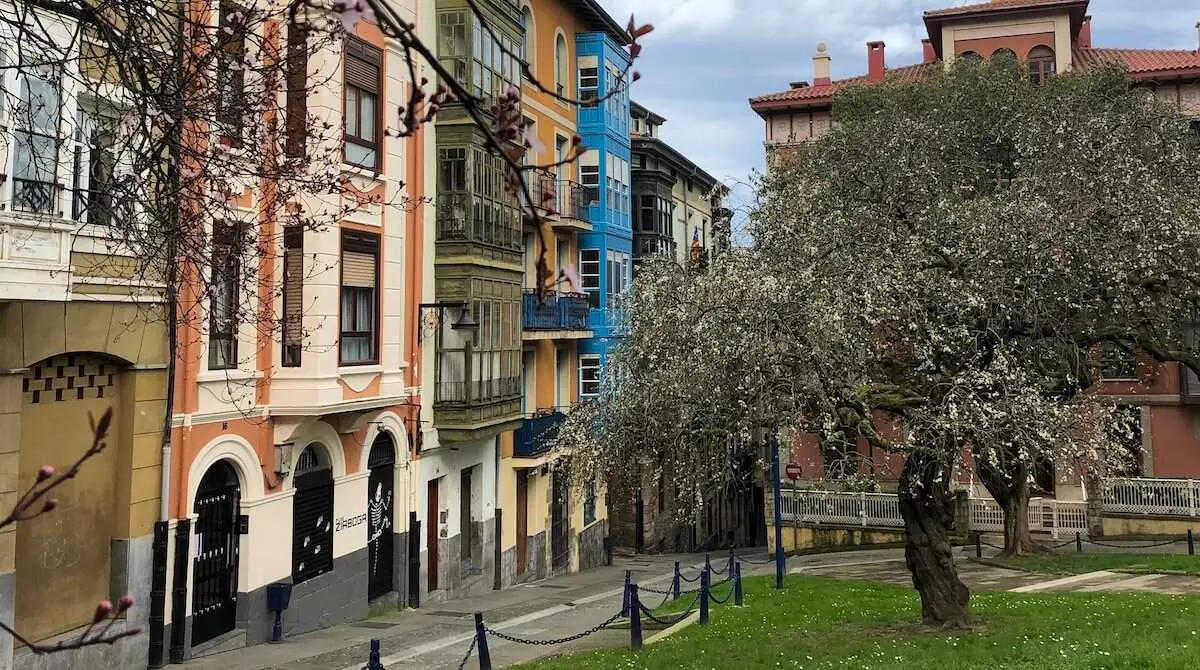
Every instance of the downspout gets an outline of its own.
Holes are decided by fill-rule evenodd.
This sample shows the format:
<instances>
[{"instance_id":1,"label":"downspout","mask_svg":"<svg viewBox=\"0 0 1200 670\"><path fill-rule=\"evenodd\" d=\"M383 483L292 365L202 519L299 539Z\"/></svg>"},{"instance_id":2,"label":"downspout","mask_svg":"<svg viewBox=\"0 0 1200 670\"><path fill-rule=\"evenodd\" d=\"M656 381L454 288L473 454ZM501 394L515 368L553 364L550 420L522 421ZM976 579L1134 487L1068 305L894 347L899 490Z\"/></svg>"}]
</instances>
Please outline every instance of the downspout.
<instances>
[{"instance_id":1,"label":"downspout","mask_svg":"<svg viewBox=\"0 0 1200 670\"><path fill-rule=\"evenodd\" d=\"M159 519L154 528L152 563L152 579L150 599L148 668L162 668L166 659L165 621L170 507L169 503L172 466L172 437L178 345L178 294L179 272L175 257L178 252L178 231L181 202L175 201L170 210L167 243L167 263L165 295L167 304L166 335L168 340L167 383L161 440L160 489ZM180 166L184 104L183 88L184 40L186 36L184 25L184 6L182 0L176 0L176 40L173 57L176 75L173 83L176 107L169 145L167 182L180 200L181 174Z\"/></svg>"}]
</instances>

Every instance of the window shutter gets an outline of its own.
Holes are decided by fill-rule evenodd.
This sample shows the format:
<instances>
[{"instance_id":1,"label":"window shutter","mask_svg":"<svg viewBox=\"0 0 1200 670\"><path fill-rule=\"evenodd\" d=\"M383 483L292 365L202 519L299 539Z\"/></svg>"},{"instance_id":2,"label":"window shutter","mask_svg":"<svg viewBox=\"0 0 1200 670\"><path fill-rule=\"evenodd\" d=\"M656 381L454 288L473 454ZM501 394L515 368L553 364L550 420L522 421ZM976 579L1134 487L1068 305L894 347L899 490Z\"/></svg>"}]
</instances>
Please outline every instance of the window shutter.
<instances>
[{"instance_id":1,"label":"window shutter","mask_svg":"<svg viewBox=\"0 0 1200 670\"><path fill-rule=\"evenodd\" d=\"M377 268L377 261L379 253L379 240L377 236L361 233L346 231L343 235L342 274L342 285L349 287L375 288L376 284Z\"/></svg>"},{"instance_id":2,"label":"window shutter","mask_svg":"<svg viewBox=\"0 0 1200 670\"><path fill-rule=\"evenodd\" d=\"M360 40L346 37L345 79L346 83L367 91L378 92L382 57L380 50Z\"/></svg>"},{"instance_id":3,"label":"window shutter","mask_svg":"<svg viewBox=\"0 0 1200 670\"><path fill-rule=\"evenodd\" d=\"M290 228L285 231L284 284L284 304L285 332L284 345L302 345L303 287L304 270L303 265L302 231L297 228Z\"/></svg>"}]
</instances>

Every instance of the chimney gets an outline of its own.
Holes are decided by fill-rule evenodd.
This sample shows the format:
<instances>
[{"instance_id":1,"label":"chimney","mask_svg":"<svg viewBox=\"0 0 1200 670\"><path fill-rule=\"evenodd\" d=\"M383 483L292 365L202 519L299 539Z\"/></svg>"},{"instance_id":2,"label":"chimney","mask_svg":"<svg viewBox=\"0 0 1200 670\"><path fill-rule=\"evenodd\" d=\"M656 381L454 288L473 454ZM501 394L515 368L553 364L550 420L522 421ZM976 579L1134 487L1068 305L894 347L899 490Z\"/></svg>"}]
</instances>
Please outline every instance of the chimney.
<instances>
[{"instance_id":1,"label":"chimney","mask_svg":"<svg viewBox=\"0 0 1200 670\"><path fill-rule=\"evenodd\" d=\"M881 41L875 41L867 43L868 51L868 81L874 83L883 81L886 75L885 43Z\"/></svg>"},{"instance_id":2,"label":"chimney","mask_svg":"<svg viewBox=\"0 0 1200 670\"><path fill-rule=\"evenodd\" d=\"M813 58L813 65L814 73L813 86L819 86L828 85L831 83L830 70L831 57L827 54L827 45L823 42L817 43L817 53Z\"/></svg>"},{"instance_id":3,"label":"chimney","mask_svg":"<svg viewBox=\"0 0 1200 670\"><path fill-rule=\"evenodd\" d=\"M922 39L923 53L923 63L928 64L936 62L937 58L936 53L931 40L927 38Z\"/></svg>"},{"instance_id":4,"label":"chimney","mask_svg":"<svg viewBox=\"0 0 1200 670\"><path fill-rule=\"evenodd\" d=\"M1080 48L1088 49L1092 48L1092 24L1091 26L1092 16L1085 16L1077 39L1076 45Z\"/></svg>"}]
</instances>

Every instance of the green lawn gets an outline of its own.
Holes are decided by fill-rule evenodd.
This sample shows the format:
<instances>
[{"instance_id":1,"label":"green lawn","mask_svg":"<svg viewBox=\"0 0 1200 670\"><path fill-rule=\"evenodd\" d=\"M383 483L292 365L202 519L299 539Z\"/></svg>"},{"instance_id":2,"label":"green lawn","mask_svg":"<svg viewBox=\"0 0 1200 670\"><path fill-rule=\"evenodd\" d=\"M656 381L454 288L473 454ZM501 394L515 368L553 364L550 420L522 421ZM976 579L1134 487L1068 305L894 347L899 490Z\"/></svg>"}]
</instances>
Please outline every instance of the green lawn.
<instances>
[{"instance_id":1,"label":"green lawn","mask_svg":"<svg viewBox=\"0 0 1200 670\"><path fill-rule=\"evenodd\" d=\"M1125 570L1141 572L1178 572L1200 575L1200 556L1176 555L1098 554L1063 553L1063 554L1024 556L1014 559L1003 560L1002 563L1030 571L1057 574L1080 574L1101 570Z\"/></svg>"},{"instance_id":2,"label":"green lawn","mask_svg":"<svg viewBox=\"0 0 1200 670\"><path fill-rule=\"evenodd\" d=\"M673 670L679 668L746 670L773 668L977 669L1082 670L1129 668L1194 670L1200 653L1200 598L1149 594L982 594L972 597L972 610L977 619L973 630L954 632L932 631L917 625L918 600L913 590L880 584L790 575L784 592L773 590L773 577L745 578L747 608L713 607L710 627L693 626L636 654L626 648L583 653L519 667L542 670Z\"/></svg>"}]
</instances>

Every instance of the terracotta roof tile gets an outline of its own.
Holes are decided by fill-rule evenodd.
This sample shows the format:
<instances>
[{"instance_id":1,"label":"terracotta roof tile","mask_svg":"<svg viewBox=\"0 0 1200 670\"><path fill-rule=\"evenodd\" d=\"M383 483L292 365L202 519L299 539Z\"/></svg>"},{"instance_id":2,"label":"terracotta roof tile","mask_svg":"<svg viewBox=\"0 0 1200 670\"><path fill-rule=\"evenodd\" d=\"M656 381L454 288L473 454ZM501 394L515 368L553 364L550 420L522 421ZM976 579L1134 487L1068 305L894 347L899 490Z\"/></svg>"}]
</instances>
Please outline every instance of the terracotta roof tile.
<instances>
[{"instance_id":1,"label":"terracotta roof tile","mask_svg":"<svg viewBox=\"0 0 1200 670\"><path fill-rule=\"evenodd\" d=\"M864 84L869 81L865 75L847 79L835 81L830 84L815 86L806 86L760 96L751 99L751 106L763 103L801 102L811 100L821 100L831 97L838 89L857 84ZM905 82L915 81L920 79L932 64L919 64L889 69L888 75Z\"/></svg>"},{"instance_id":2,"label":"terracotta roof tile","mask_svg":"<svg viewBox=\"0 0 1200 670\"><path fill-rule=\"evenodd\" d=\"M1200 77L1200 52L1191 50L1131 49L1097 48L1076 48L1073 55L1075 65L1079 67L1108 62L1124 62L1132 75L1151 75L1157 72L1171 72L1183 70L1195 70Z\"/></svg>"},{"instance_id":3,"label":"terracotta roof tile","mask_svg":"<svg viewBox=\"0 0 1200 670\"><path fill-rule=\"evenodd\" d=\"M999 10L1035 9L1049 6L1074 4L1079 0L992 0L988 2L984 2L942 9L925 11L924 16L928 18L936 18Z\"/></svg>"}]
</instances>

